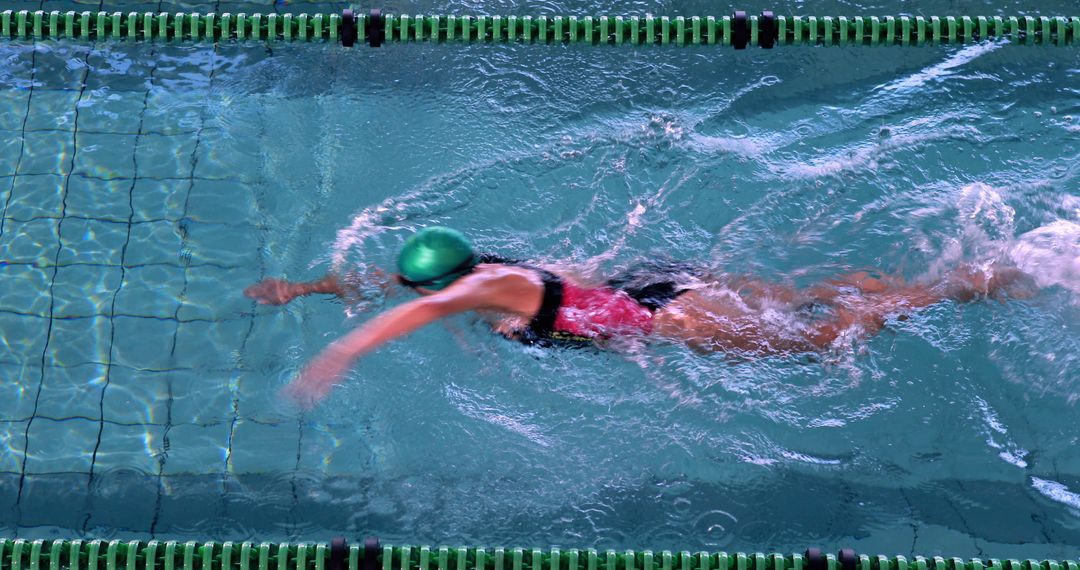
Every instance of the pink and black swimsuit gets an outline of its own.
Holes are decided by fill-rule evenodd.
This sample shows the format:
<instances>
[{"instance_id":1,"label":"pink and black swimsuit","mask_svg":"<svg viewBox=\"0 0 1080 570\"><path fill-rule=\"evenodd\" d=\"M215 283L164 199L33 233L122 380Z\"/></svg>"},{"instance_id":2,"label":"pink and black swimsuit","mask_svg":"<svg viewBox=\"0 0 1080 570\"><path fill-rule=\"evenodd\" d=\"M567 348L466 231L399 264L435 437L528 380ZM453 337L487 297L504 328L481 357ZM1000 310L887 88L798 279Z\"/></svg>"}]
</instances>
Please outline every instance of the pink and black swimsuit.
<instances>
[{"instance_id":1,"label":"pink and black swimsuit","mask_svg":"<svg viewBox=\"0 0 1080 570\"><path fill-rule=\"evenodd\" d=\"M542 278L544 289L541 307L525 329L518 331L514 338L528 344L551 345L553 341L585 342L625 335L647 335L651 333L653 313L689 289L680 286L673 276L689 272L687 267L673 264L642 267L601 287L587 288L568 283L552 272L532 266L521 265L538 273Z\"/></svg>"}]
</instances>

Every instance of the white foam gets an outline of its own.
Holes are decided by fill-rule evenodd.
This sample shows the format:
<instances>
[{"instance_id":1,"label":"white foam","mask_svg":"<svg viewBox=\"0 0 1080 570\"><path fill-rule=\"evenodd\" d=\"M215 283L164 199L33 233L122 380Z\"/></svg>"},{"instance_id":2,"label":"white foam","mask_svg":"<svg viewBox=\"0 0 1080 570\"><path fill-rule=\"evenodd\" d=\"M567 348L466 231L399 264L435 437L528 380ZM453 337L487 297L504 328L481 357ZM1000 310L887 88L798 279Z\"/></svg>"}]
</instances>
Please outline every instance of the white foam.
<instances>
[{"instance_id":1,"label":"white foam","mask_svg":"<svg viewBox=\"0 0 1080 570\"><path fill-rule=\"evenodd\" d=\"M1043 495L1050 499L1076 509L1080 509L1080 495L1069 490L1064 484L1057 482L1036 477L1032 477L1032 486Z\"/></svg>"},{"instance_id":2,"label":"white foam","mask_svg":"<svg viewBox=\"0 0 1080 570\"><path fill-rule=\"evenodd\" d=\"M1039 288L1060 286L1080 295L1080 224L1069 220L1058 220L1023 234L1013 242L1006 252L1009 258L1019 269L1032 276Z\"/></svg>"},{"instance_id":3,"label":"white foam","mask_svg":"<svg viewBox=\"0 0 1080 570\"><path fill-rule=\"evenodd\" d=\"M945 241L930 266L929 275L936 277L944 275L960 264L975 264L986 269L1005 255L1004 251L1013 240L1015 229L1015 209L1007 204L1002 189L983 183L971 183L945 195L948 206L956 208L957 225L961 231L954 237ZM933 216L937 213L931 209L928 213Z\"/></svg>"},{"instance_id":4,"label":"white foam","mask_svg":"<svg viewBox=\"0 0 1080 570\"><path fill-rule=\"evenodd\" d=\"M932 81L941 81L955 74L955 70L983 55L990 53L1002 47L1003 43L980 42L966 47L951 55L944 61L925 68L914 74L881 87L881 89L888 91L908 92L919 88Z\"/></svg>"}]
</instances>

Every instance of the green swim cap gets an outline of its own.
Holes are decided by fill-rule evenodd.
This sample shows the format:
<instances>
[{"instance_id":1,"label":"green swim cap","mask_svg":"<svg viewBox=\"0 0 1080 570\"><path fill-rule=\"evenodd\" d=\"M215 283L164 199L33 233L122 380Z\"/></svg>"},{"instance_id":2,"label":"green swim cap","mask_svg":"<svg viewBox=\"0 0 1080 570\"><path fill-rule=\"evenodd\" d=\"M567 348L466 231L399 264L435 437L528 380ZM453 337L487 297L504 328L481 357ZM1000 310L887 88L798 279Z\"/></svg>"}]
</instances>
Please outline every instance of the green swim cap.
<instances>
[{"instance_id":1,"label":"green swim cap","mask_svg":"<svg viewBox=\"0 0 1080 570\"><path fill-rule=\"evenodd\" d=\"M407 239L399 254L397 265L403 284L413 287L421 287L433 290L441 290L458 278L472 270L477 263L471 243L462 233L446 227L435 226L422 229Z\"/></svg>"}]
</instances>

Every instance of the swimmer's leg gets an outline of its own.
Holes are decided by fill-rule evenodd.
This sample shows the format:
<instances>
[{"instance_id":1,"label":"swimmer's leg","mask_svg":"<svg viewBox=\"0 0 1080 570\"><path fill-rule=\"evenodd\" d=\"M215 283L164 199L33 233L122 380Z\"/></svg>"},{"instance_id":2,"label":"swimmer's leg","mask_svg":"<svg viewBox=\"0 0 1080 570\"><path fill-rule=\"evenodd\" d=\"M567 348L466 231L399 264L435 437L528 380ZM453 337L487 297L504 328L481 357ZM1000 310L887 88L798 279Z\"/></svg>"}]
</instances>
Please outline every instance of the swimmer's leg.
<instances>
[{"instance_id":1,"label":"swimmer's leg","mask_svg":"<svg viewBox=\"0 0 1080 570\"><path fill-rule=\"evenodd\" d=\"M804 333L807 341L816 349L826 349L842 335L854 333L863 338L869 337L881 331L889 318L906 319L912 312L935 304L948 298L934 287L914 285L863 295L847 296L837 299L833 305L834 313L832 317L810 327Z\"/></svg>"},{"instance_id":2,"label":"swimmer's leg","mask_svg":"<svg viewBox=\"0 0 1080 570\"><path fill-rule=\"evenodd\" d=\"M965 264L951 271L942 281L941 288L947 297L961 302L965 302L981 298L991 298L1003 300L1005 296L1018 299L1031 297L1035 291L1034 281L1030 275L1011 265L996 264L986 269Z\"/></svg>"},{"instance_id":3,"label":"swimmer's leg","mask_svg":"<svg viewBox=\"0 0 1080 570\"><path fill-rule=\"evenodd\" d=\"M922 285L888 286L874 293L837 296L831 300L833 315L800 331L788 330L775 330L774 326L764 322L758 314L733 312L729 304L690 292L680 297L670 308L658 313L654 319L654 329L657 334L680 341L700 352L709 352L733 350L762 355L826 349L842 335L854 332L861 337L868 337L880 332L890 317L904 318L915 311L948 299L937 287Z\"/></svg>"},{"instance_id":4,"label":"swimmer's leg","mask_svg":"<svg viewBox=\"0 0 1080 570\"><path fill-rule=\"evenodd\" d=\"M244 295L255 300L260 304L277 305L286 304L297 297L313 294L330 294L342 297L346 294L337 276L329 272L327 275L318 280L307 282L294 282L273 278L268 278L245 289Z\"/></svg>"},{"instance_id":5,"label":"swimmer's leg","mask_svg":"<svg viewBox=\"0 0 1080 570\"><path fill-rule=\"evenodd\" d=\"M790 303L801 303L813 301L829 302L845 293L844 289L853 289L863 294L880 293L905 285L902 278L887 275L882 272L875 272L877 276L868 271L858 271L841 275L806 289L800 289L784 284L768 282L748 277L734 277L727 285L751 300L766 298L776 301Z\"/></svg>"},{"instance_id":6,"label":"swimmer's leg","mask_svg":"<svg viewBox=\"0 0 1080 570\"><path fill-rule=\"evenodd\" d=\"M680 342L699 352L736 351L760 355L819 350L828 346L844 332L856 325L867 335L876 333L883 327L888 316L923 307L940 301L944 298L927 287L893 285L897 280L883 281L861 271L806 290L749 278L736 277L726 283L738 292L745 304L742 308L728 299L708 295L701 291L686 292L654 315L654 333ZM766 298L792 305L806 301L824 302L832 307L832 315L806 328L792 326L784 329L774 321L763 317L759 301ZM835 284L842 283L867 294L843 293Z\"/></svg>"},{"instance_id":7,"label":"swimmer's leg","mask_svg":"<svg viewBox=\"0 0 1080 570\"><path fill-rule=\"evenodd\" d=\"M950 272L941 282L931 285L875 285L871 288L860 289L865 294L835 298L836 316L813 327L807 334L808 340L817 348L826 348L845 331L856 330L864 336L870 336L880 331L891 316L904 319L913 312L946 300L968 302L984 298L1027 298L1033 294L1028 275L1014 267L998 265L986 270L964 265Z\"/></svg>"},{"instance_id":8,"label":"swimmer's leg","mask_svg":"<svg viewBox=\"0 0 1080 570\"><path fill-rule=\"evenodd\" d=\"M761 355L810 349L804 339L775 328L764 322L757 311L740 308L727 299L710 297L697 291L688 291L654 314L653 333L658 336L681 343L700 353L725 352L733 351Z\"/></svg>"},{"instance_id":9,"label":"swimmer's leg","mask_svg":"<svg viewBox=\"0 0 1080 570\"><path fill-rule=\"evenodd\" d=\"M726 281L717 280L718 284L728 287L738 293L747 301L757 305L762 299L769 299L783 303L790 303L800 300L804 294L798 289L785 284L770 282L755 278L743 276L735 276Z\"/></svg>"},{"instance_id":10,"label":"swimmer's leg","mask_svg":"<svg viewBox=\"0 0 1080 570\"><path fill-rule=\"evenodd\" d=\"M869 271L858 271L853 273L843 274L806 289L806 295L810 301L831 301L843 295L845 289L849 290L853 289L862 294L870 294L883 293L892 289L905 286L904 280L898 276L891 276L876 271L877 277Z\"/></svg>"},{"instance_id":11,"label":"swimmer's leg","mask_svg":"<svg viewBox=\"0 0 1080 570\"><path fill-rule=\"evenodd\" d=\"M711 298L693 290L684 294L654 315L654 332L661 336L682 342L697 351L708 352L736 350L760 355L826 349L843 334L857 333L859 337L869 337L881 331L889 318L905 318L913 312L946 300L965 302L985 297L1022 297L1022 287L1026 274L1014 268L999 267L989 274L961 266L940 282L931 284L906 284L900 278L874 277L865 272L849 274L804 291L797 291L781 286L770 286L760 281L748 280L736 283L744 291L783 299L799 295L830 304L833 312L831 316L799 332L777 330L753 310L740 310L729 301ZM844 292L842 287L854 288L858 293Z\"/></svg>"}]
</instances>

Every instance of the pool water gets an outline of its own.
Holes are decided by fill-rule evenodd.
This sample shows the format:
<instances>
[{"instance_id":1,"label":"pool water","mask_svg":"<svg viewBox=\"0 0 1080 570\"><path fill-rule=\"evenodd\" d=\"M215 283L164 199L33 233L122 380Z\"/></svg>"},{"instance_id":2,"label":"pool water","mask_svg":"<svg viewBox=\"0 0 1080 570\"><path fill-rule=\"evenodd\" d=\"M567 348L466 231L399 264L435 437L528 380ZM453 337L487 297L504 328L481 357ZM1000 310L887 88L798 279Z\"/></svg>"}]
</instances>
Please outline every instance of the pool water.
<instances>
[{"instance_id":1,"label":"pool water","mask_svg":"<svg viewBox=\"0 0 1080 570\"><path fill-rule=\"evenodd\" d=\"M1080 217L1080 50L993 44L928 48L796 48L778 49L392 44L377 50L318 45L73 43L0 44L0 376L0 533L22 537L61 536L323 540L334 534L376 535L395 543L800 551L808 545L897 554L1076 558L1080 552L1080 360L1080 267L1075 267ZM656 344L633 354L527 348L498 339L471 317L452 318L365 357L328 402L304 414L284 404L276 394L306 360L377 310L409 298L375 292L348 304L312 296L280 308L257 306L240 291L267 276L309 279L364 263L388 267L409 232L434 223L466 230L480 248L510 257L584 265L600 276L649 257L703 261L720 270L805 286L849 270L872 267L920 280L962 264L1009 258L1036 273L1043 288L1031 300L934 306L874 337L823 354L741 359ZM743 5L743 9L820 14L1072 14L1072 1L885 1ZM16 8L223 11L335 11L339 4L22 2ZM394 3L392 12L523 13L516 3ZM638 2L616 7L628 13L703 14L729 11L703 2ZM612 6L571 0L530 5L529 13L607 13Z\"/></svg>"}]
</instances>

